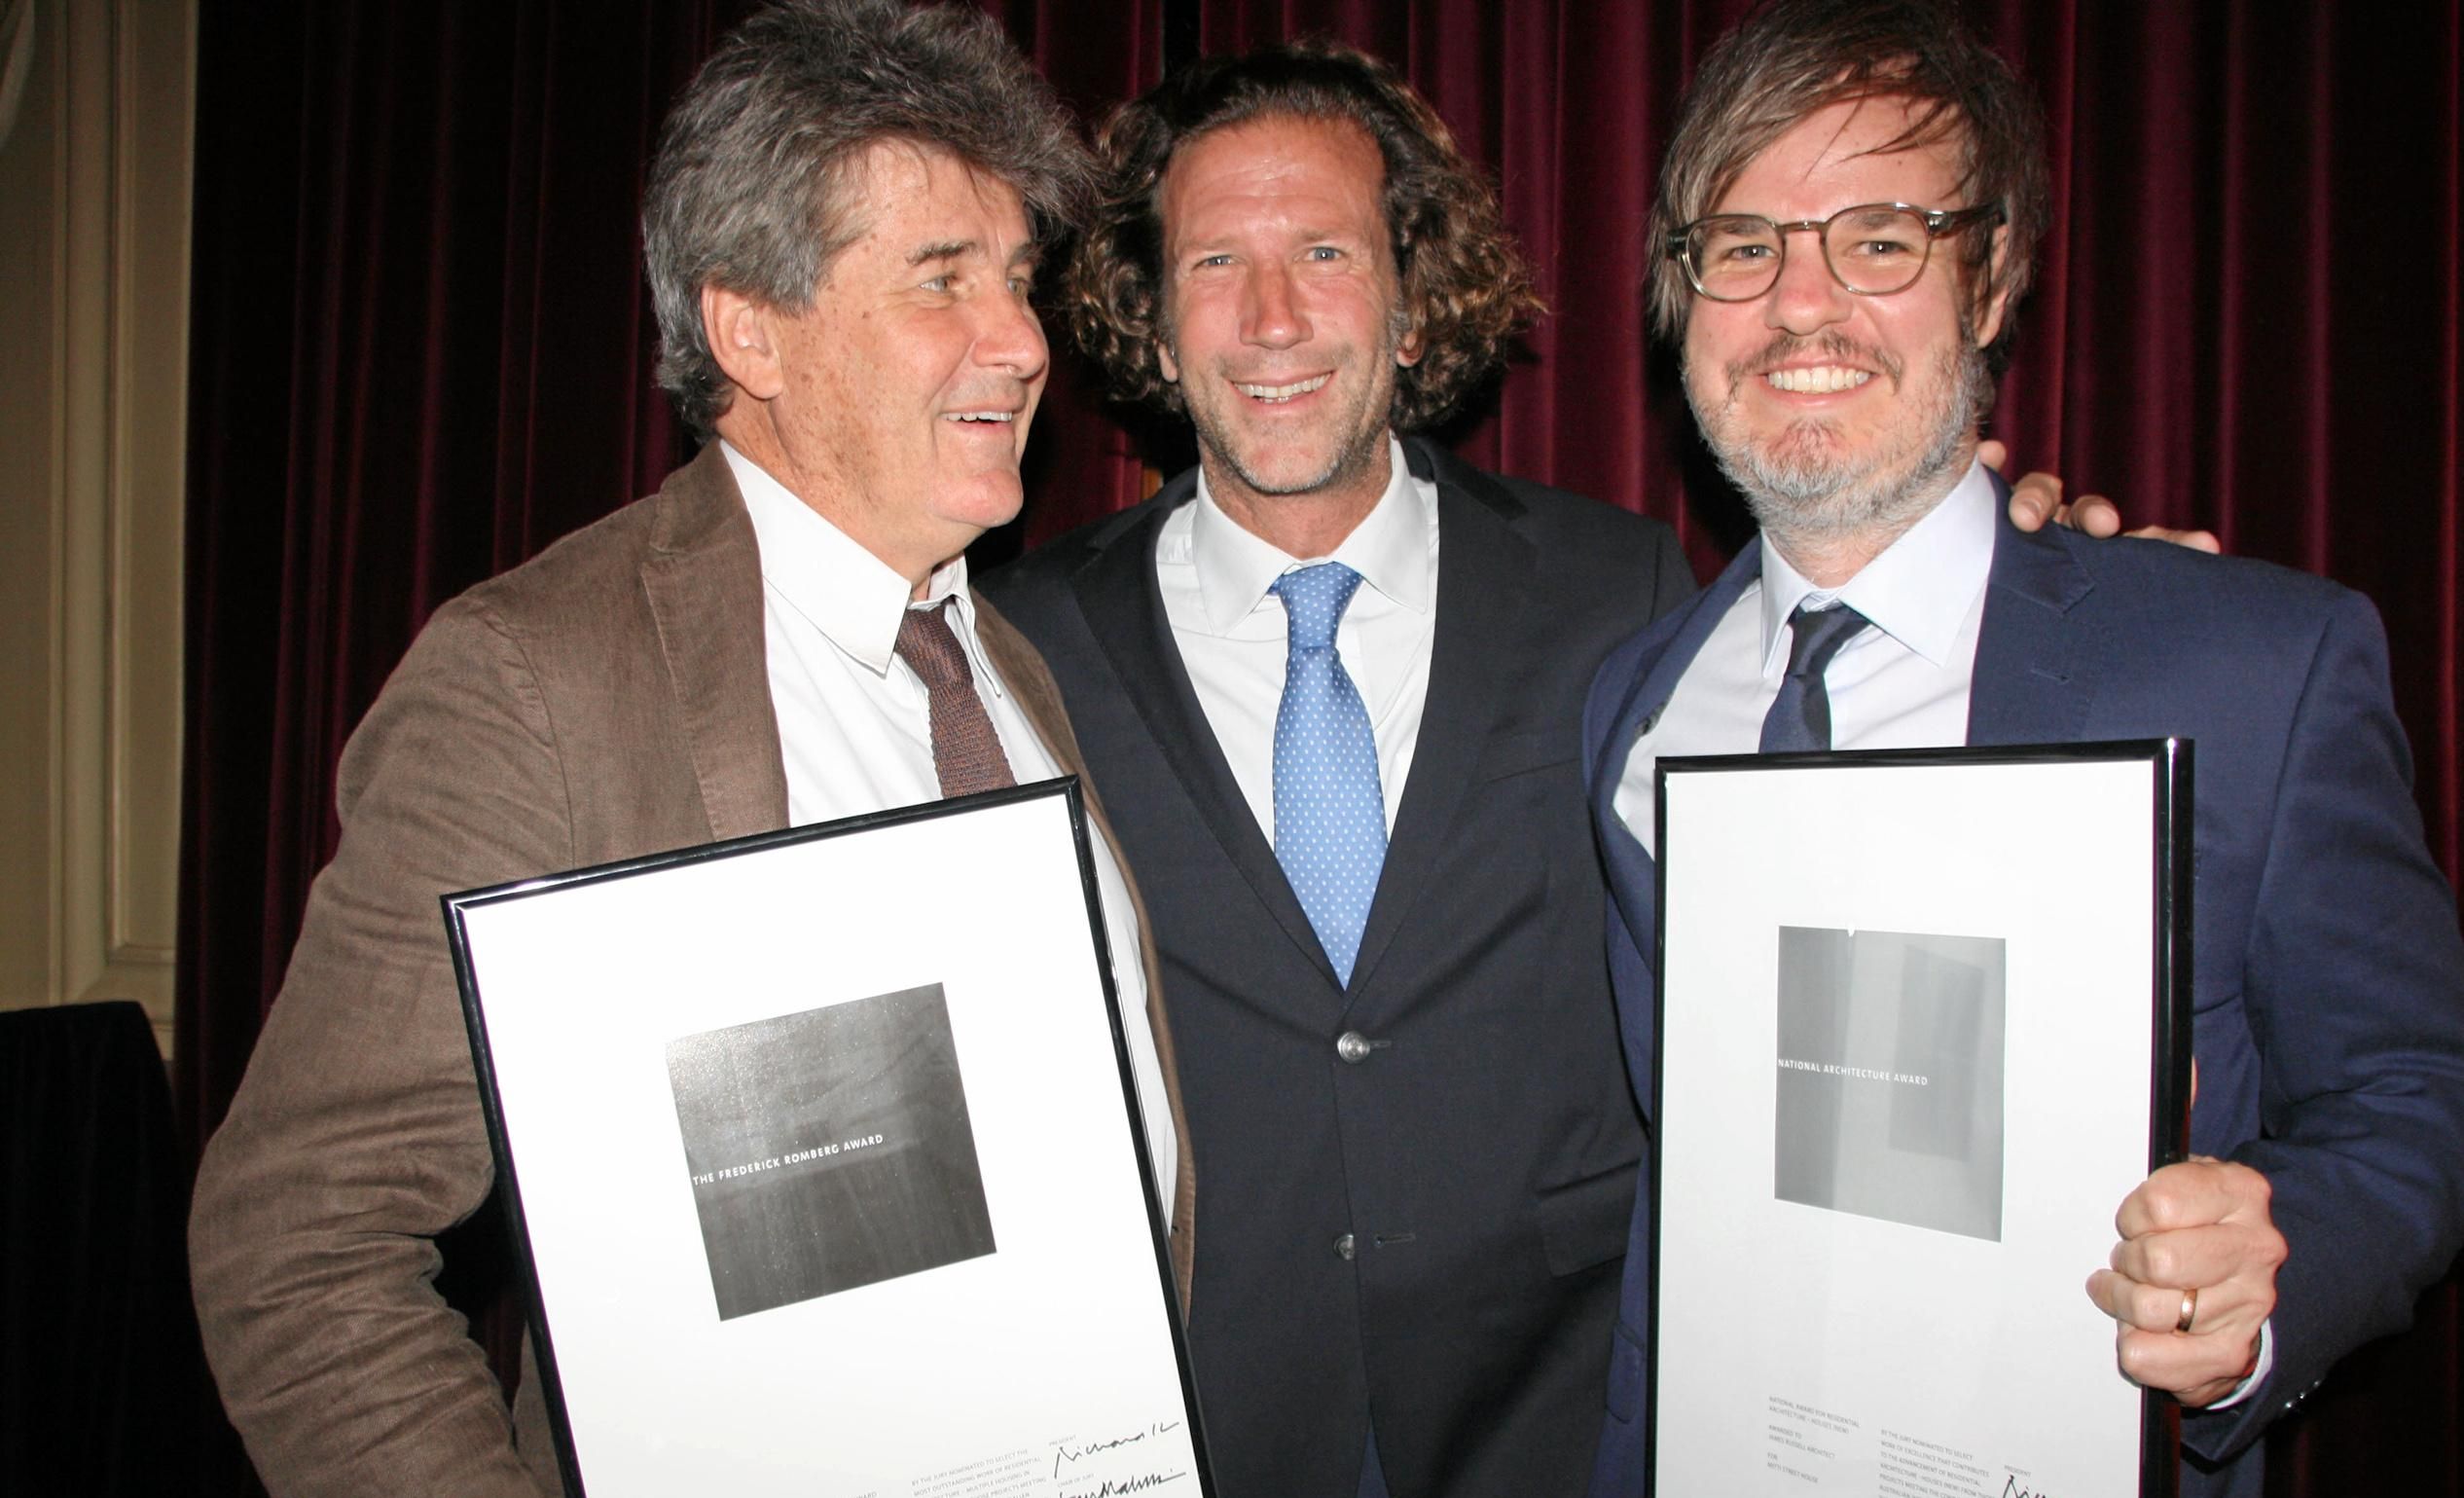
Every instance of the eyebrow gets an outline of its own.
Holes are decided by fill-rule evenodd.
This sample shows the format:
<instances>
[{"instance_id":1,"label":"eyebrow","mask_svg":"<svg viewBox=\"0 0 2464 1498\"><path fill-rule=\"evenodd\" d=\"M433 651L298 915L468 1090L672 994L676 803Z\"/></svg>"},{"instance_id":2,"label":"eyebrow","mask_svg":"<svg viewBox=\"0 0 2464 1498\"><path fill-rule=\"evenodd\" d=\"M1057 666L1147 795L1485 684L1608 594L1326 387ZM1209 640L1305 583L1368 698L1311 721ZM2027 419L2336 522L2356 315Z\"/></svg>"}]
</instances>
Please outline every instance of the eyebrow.
<instances>
[{"instance_id":1,"label":"eyebrow","mask_svg":"<svg viewBox=\"0 0 2464 1498\"><path fill-rule=\"evenodd\" d=\"M1290 243L1306 246L1325 244L1349 247L1357 246L1373 248L1379 241L1375 237L1362 237L1356 230L1329 227L1296 230L1285 237ZM1237 246L1245 231L1237 227L1205 237L1190 237L1172 246L1176 254L1176 259L1223 253Z\"/></svg>"},{"instance_id":2,"label":"eyebrow","mask_svg":"<svg viewBox=\"0 0 2464 1498\"><path fill-rule=\"evenodd\" d=\"M910 267L921 266L929 262L958 259L980 251L981 245L975 240L950 240L926 243L911 251L906 260Z\"/></svg>"},{"instance_id":3,"label":"eyebrow","mask_svg":"<svg viewBox=\"0 0 2464 1498\"><path fill-rule=\"evenodd\" d=\"M979 240L967 239L929 242L910 251L906 264L912 268L931 263L957 260L980 254L984 248ZM1022 241L1010 254L1009 263L1011 268L1039 266L1042 258L1041 247L1031 239Z\"/></svg>"}]
</instances>

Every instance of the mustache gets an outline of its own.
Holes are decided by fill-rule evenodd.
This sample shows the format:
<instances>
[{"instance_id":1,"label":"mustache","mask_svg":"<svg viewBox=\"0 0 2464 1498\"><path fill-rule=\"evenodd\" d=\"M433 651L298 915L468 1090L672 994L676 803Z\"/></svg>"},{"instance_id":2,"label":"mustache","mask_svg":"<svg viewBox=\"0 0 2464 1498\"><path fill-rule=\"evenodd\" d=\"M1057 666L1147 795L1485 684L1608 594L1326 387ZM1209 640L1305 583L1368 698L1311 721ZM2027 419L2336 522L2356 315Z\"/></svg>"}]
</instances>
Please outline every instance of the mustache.
<instances>
[{"instance_id":1,"label":"mustache","mask_svg":"<svg viewBox=\"0 0 2464 1498\"><path fill-rule=\"evenodd\" d=\"M1760 372L1795 358L1811 355L1832 362L1859 365L1875 370L1895 385L1901 384L1904 362L1881 350L1857 343L1833 329L1815 335L1798 335L1783 331L1775 334L1763 347L1746 357L1730 362L1724 369L1732 391Z\"/></svg>"}]
</instances>

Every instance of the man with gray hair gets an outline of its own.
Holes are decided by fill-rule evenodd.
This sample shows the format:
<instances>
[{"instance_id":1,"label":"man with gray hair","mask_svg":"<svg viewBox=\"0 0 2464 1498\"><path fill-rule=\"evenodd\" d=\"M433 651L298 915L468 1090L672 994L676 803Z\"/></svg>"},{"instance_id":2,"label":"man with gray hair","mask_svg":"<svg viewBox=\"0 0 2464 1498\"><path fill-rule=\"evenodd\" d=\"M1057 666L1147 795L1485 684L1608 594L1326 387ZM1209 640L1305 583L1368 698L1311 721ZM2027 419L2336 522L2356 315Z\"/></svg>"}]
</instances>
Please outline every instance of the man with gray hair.
<instances>
[{"instance_id":1,"label":"man with gray hair","mask_svg":"<svg viewBox=\"0 0 2464 1498\"><path fill-rule=\"evenodd\" d=\"M1059 695L1038 658L969 588L963 547L1020 507L1019 457L1046 374L1046 343L1027 300L1040 252L1083 198L1088 168L1066 116L987 17L956 9L912 11L893 0L795 0L756 16L721 43L670 116L650 178L643 228L662 338L660 380L707 446L662 489L440 608L354 734L339 774L343 844L312 891L304 932L238 1097L202 1161L191 1238L200 1324L227 1407L273 1494L530 1495L560 1486L537 1379L526 1373L510 1418L482 1353L435 1291L438 1235L478 1209L493 1186L492 1164L437 901L440 894L1080 770ZM1187 1285L1193 1183L1145 926L1105 832L1096 862L1178 1282Z\"/></svg>"}]
</instances>

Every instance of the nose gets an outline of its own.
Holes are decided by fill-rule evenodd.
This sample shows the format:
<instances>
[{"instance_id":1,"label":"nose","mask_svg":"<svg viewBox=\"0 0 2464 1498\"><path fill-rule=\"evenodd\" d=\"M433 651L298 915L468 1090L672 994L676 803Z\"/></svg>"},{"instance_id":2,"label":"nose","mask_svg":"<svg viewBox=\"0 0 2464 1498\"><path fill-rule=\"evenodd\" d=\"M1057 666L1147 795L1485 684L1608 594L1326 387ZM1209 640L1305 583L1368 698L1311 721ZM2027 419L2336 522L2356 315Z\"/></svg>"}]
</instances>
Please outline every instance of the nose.
<instances>
[{"instance_id":1,"label":"nose","mask_svg":"<svg viewBox=\"0 0 2464 1498\"><path fill-rule=\"evenodd\" d=\"M1242 335L1245 343L1272 348L1289 347L1307 340L1311 329L1295 294L1295 287L1287 267L1272 263L1256 267L1247 279Z\"/></svg>"},{"instance_id":2,"label":"nose","mask_svg":"<svg viewBox=\"0 0 2464 1498\"><path fill-rule=\"evenodd\" d=\"M984 311L973 347L974 359L980 364L1002 370L1021 381L1032 382L1042 373L1048 361L1048 344L1033 309L1023 295L997 295L979 299L978 304Z\"/></svg>"},{"instance_id":3,"label":"nose","mask_svg":"<svg viewBox=\"0 0 2464 1498\"><path fill-rule=\"evenodd\" d=\"M1804 337L1849 317L1852 295L1834 278L1825 259L1821 229L1792 226L1786 231L1788 245L1779 274L1763 299L1766 327Z\"/></svg>"}]
</instances>

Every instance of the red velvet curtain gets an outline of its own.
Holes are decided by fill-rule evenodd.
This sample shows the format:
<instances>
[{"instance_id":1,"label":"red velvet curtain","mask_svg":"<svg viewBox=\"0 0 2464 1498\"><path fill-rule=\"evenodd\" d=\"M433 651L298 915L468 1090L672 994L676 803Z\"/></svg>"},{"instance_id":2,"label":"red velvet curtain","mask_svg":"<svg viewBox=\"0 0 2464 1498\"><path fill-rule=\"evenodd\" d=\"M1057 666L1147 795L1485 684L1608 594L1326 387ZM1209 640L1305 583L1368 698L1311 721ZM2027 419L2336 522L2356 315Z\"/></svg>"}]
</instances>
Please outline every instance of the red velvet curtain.
<instances>
[{"instance_id":1,"label":"red velvet curtain","mask_svg":"<svg viewBox=\"0 0 2464 1498\"><path fill-rule=\"evenodd\" d=\"M2459 695L2464 693L2464 538L2459 537L2459 73L2464 71L2464 6L2298 6L2210 1L1972 0L1972 15L2044 94L2056 174L2056 219L1993 425L2024 463L2121 497L2133 522L2213 528L2233 551L2331 575L2370 594L2385 614L2434 852L2452 878L2464 859ZM1748 0L1573 0L1503 7L1454 0L1196 0L1205 50L1234 51L1305 32L1338 36L1399 63L1499 181L1508 219L1533 256L1552 313L1532 329L1494 407L1456 435L1467 457L1671 520L1707 575L1749 525L1696 443L1667 351L1649 347L1643 312L1642 213L1693 60L1749 7ZM1034 527L1043 535L1092 514L1041 496Z\"/></svg>"},{"instance_id":2,"label":"red velvet curtain","mask_svg":"<svg viewBox=\"0 0 2464 1498\"><path fill-rule=\"evenodd\" d=\"M333 847L332 770L344 739L429 609L653 485L687 445L648 380L653 337L634 241L639 177L665 106L709 44L753 0L457 0L411 9L362 0L273 0L200 10L192 344L187 724L177 1077L186 1125L201 1138L225 1110L293 941L308 883ZM2371 593L2385 613L2433 850L2452 879L2461 862L2464 538L2459 537L2459 155L2464 0L2403 8L2098 0L1975 0L1977 19L2044 92L2054 144L2058 219L1994 422L2024 461L2119 495L2134 520L2215 528L2234 551L2328 573ZM1532 329L1497 395L1449 433L1472 459L1661 516L1679 527L1706 575L1749 527L1694 440L1668 356L1644 335L1642 209L1690 65L1745 0L1571 0L1501 7L1474 0L982 0L1088 115L1158 77L1165 32L1223 51L1310 31L1343 36L1397 61L1494 173L1554 312ZM2419 1330L2358 1355L2276 1441L2272 1492L2462 1491L2459 1282L2427 1297ZM1133 501L1143 457L1178 467L1186 442L1107 413L1085 368L1063 354L1036 427L1025 521L984 544L991 559ZM464 1295L486 1302L490 1224L455 1257L481 1264Z\"/></svg>"},{"instance_id":3,"label":"red velvet curtain","mask_svg":"<svg viewBox=\"0 0 2464 1498\"><path fill-rule=\"evenodd\" d=\"M691 453L689 439L651 382L656 337L637 246L640 180L668 104L713 41L757 0L558 0L426 7L292 0L203 11L199 30L189 524L189 671L177 1052L188 1124L200 1138L221 1118L287 960L309 881L333 849L332 771L344 740L428 612L446 599L643 493ZM1122 5L990 3L1072 105L1090 114L1161 76L1160 16ZM1056 367L1032 460L1037 485L1099 514L1139 497L1140 462L1084 365L1065 354Z\"/></svg>"}]
</instances>

